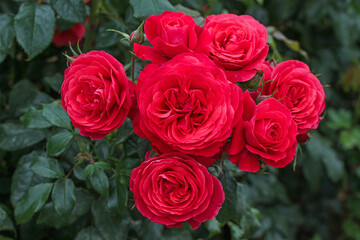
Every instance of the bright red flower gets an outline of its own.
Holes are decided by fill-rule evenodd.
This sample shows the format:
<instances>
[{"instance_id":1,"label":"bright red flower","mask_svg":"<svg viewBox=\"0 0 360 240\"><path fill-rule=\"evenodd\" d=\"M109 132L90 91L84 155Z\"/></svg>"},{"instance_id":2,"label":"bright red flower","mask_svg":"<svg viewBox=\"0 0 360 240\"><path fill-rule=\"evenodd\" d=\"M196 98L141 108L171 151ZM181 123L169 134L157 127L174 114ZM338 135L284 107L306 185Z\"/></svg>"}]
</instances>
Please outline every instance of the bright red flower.
<instances>
[{"instance_id":1,"label":"bright red flower","mask_svg":"<svg viewBox=\"0 0 360 240\"><path fill-rule=\"evenodd\" d=\"M258 68L264 61L268 53L267 36L267 32L265 26L261 24L251 16L245 15L240 16L232 14L221 14L219 15L211 15L206 18L204 28L208 30L211 36L210 57L214 62L225 69L227 78L232 82L241 82L249 80L256 74Z\"/></svg>"},{"instance_id":2,"label":"bright red flower","mask_svg":"<svg viewBox=\"0 0 360 240\"><path fill-rule=\"evenodd\" d=\"M64 74L65 78L61 88L61 101L62 105L67 112L74 126L79 129L81 135L89 137L94 140L104 138L107 134L121 126L127 116L132 104L131 94L130 90L135 88L132 83L126 77L123 65L110 55L103 51L92 51L86 54L82 54L76 58L66 70Z\"/></svg>"},{"instance_id":3,"label":"bright red flower","mask_svg":"<svg viewBox=\"0 0 360 240\"><path fill-rule=\"evenodd\" d=\"M290 112L288 108L273 98L266 99L256 106L248 91L246 91L243 99L244 109L241 121L235 126L231 141L227 147L227 154L231 155L228 159L235 164L238 164L240 170L254 172L260 170L259 157L270 166L279 168L284 167L291 162L294 158L296 150L297 140L296 142L297 128L296 123L292 120Z\"/></svg>"},{"instance_id":4,"label":"bright red flower","mask_svg":"<svg viewBox=\"0 0 360 240\"><path fill-rule=\"evenodd\" d=\"M298 133L301 134L305 133L311 129L316 129L322 117L320 116L325 107L325 92L318 78L310 72L309 66L302 62L294 60L288 60L277 65L272 72L271 77L272 81L268 81L263 87L262 92L260 87L258 90L263 95L270 95L279 100L279 101L290 109L292 116L298 127Z\"/></svg>"},{"instance_id":5,"label":"bright red flower","mask_svg":"<svg viewBox=\"0 0 360 240\"><path fill-rule=\"evenodd\" d=\"M147 65L140 75L137 86L137 91L139 114L133 123L135 133L142 137L151 140L154 149L159 153L178 151L199 156L210 157L218 153L225 144L232 131L233 126L237 123L238 119L235 115L235 111L241 111L238 107L242 100L242 90L237 86L227 81L224 72L203 54L185 53L177 56L160 66L153 64ZM212 163L201 162L208 167Z\"/></svg>"},{"instance_id":6,"label":"bright red flower","mask_svg":"<svg viewBox=\"0 0 360 240\"><path fill-rule=\"evenodd\" d=\"M144 26L146 37L153 47L145 46L137 44L134 44L134 49L136 56L140 57L140 58L149 60L157 64L161 64L181 53L188 52L192 52L208 54L209 50L210 38L208 31L197 25L191 16L178 12L165 11L160 15L151 15L146 21Z\"/></svg>"},{"instance_id":7,"label":"bright red flower","mask_svg":"<svg viewBox=\"0 0 360 240\"><path fill-rule=\"evenodd\" d=\"M219 180L210 174L205 167L201 165L188 155L181 153L168 153L154 157L142 162L140 166L132 170L130 178L130 189L133 193L135 200L135 204L139 211L146 217L155 222L166 225L168 227L180 227L186 221L195 229L199 227L202 222L212 219L217 215L225 199L225 197L222 186Z\"/></svg>"}]
</instances>

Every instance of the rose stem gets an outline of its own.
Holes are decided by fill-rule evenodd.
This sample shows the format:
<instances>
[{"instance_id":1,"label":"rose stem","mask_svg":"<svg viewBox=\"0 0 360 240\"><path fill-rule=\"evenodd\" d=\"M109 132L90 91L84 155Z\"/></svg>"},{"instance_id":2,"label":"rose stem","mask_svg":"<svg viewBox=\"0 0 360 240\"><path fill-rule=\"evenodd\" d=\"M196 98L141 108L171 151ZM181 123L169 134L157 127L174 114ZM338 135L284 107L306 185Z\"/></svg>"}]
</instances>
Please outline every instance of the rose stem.
<instances>
[{"instance_id":1,"label":"rose stem","mask_svg":"<svg viewBox=\"0 0 360 240\"><path fill-rule=\"evenodd\" d=\"M91 6L89 20L89 24L87 24L85 35L84 50L85 53L90 52L92 48L92 44L94 40L96 31L97 23L98 23L97 14L99 7L99 0L91 0Z\"/></svg>"}]
</instances>

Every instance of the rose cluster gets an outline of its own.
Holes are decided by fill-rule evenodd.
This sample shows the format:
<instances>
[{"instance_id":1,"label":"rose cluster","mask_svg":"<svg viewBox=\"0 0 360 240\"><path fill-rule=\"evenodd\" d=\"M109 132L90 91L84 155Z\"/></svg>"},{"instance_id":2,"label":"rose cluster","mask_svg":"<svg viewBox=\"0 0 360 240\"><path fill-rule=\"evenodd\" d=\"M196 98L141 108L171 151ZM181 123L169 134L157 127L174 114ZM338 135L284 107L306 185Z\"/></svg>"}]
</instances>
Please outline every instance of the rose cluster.
<instances>
[{"instance_id":1,"label":"rose cluster","mask_svg":"<svg viewBox=\"0 0 360 240\"><path fill-rule=\"evenodd\" d=\"M78 56L65 72L65 78L62 88L62 105L69 115L74 126L78 128L81 134L97 141L121 126L127 116L133 120L133 130L139 136L150 140L157 155L152 157L148 154L145 161L131 172L130 187L135 199L135 205L141 213L152 221L171 227L180 227L186 220L195 230L203 222L216 217L225 199L221 182L207 171L207 167L225 156L243 171L255 172L267 165L278 168L284 167L294 160L297 144L308 137L310 129L317 129L325 104L325 94L322 85L306 64L299 61L290 60L275 64L266 60L269 51L266 28L251 16L228 14L212 15L206 18L204 27L198 26L191 17L183 13L166 11L162 15L149 16L143 28L151 47L134 43L134 52L139 58L150 61L141 72L136 85L127 79L122 63L103 51L94 51ZM250 81L257 84L253 89L241 89L242 83Z\"/></svg>"}]
</instances>

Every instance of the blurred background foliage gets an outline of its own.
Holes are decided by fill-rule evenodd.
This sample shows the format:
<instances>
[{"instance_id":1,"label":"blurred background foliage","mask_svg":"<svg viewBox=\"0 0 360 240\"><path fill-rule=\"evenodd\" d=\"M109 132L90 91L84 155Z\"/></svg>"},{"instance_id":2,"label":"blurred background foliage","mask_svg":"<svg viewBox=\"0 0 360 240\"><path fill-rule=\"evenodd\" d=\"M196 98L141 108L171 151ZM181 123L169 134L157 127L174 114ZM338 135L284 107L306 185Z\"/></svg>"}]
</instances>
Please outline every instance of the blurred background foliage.
<instances>
[{"instance_id":1,"label":"blurred background foliage","mask_svg":"<svg viewBox=\"0 0 360 240\"><path fill-rule=\"evenodd\" d=\"M99 22L94 34L87 34L87 38L81 47L104 50L116 57L126 68L129 76L131 58L130 45L122 36L106 29L116 29L129 34L136 29L147 16L167 10L181 11L194 17L197 23L202 24L206 15L219 13L250 14L268 27L270 54L277 62L289 59L298 59L307 63L325 86L327 106L324 119L307 144L300 146L295 164L282 169L268 169L267 174L252 174L241 172L228 161L209 169L223 184L226 196L226 202L216 219L206 222L196 231L191 231L188 223L178 229L168 229L145 219L135 208L131 194L127 189L130 171L142 161L145 152L149 147L149 143L133 134L130 121L105 139L94 143L80 136L71 126L66 114L53 103L60 98L58 94L66 65L66 59L61 53L70 52L69 47L57 48L50 44L54 30L54 22L64 30L76 22L85 23L86 16L90 14L90 8L78 0L65 0L59 5L56 0L32 1L0 0L0 229L0 238L32 240L43 239L82 239L263 239L267 240L296 239L360 239L360 44L360 0L152 0L101 0L96 17ZM70 208L57 201L58 196L64 197ZM40 25L31 25L31 21L26 21L26 17L37 20ZM135 68L137 77L142 65L138 62ZM96 164L89 164L89 156L94 157ZM64 11L68 6L75 11ZM54 189L50 192L55 181Z\"/></svg>"}]
</instances>

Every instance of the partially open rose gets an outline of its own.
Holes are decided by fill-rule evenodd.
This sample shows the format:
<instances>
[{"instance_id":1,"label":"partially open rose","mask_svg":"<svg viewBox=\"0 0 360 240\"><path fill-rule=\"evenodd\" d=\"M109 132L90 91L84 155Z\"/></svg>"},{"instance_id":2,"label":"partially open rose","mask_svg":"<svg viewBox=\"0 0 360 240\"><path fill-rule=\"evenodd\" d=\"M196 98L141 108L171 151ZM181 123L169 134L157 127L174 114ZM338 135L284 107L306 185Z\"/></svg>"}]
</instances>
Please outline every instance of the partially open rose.
<instances>
[{"instance_id":1,"label":"partially open rose","mask_svg":"<svg viewBox=\"0 0 360 240\"><path fill-rule=\"evenodd\" d=\"M107 134L121 126L127 116L132 104L130 89L131 82L126 77L123 65L110 55L103 51L92 51L86 54L82 54L76 58L64 74L65 78L61 88L61 101L62 105L67 112L74 126L79 129L81 135L89 137L94 140L104 138ZM132 89L136 88L133 85Z\"/></svg>"},{"instance_id":2,"label":"partially open rose","mask_svg":"<svg viewBox=\"0 0 360 240\"><path fill-rule=\"evenodd\" d=\"M130 183L130 189L133 193L135 200L135 205L142 214L154 222L164 224L168 227L180 227L186 221L195 229L199 227L203 221L212 219L217 215L225 198L222 186L219 180L208 172L206 168L198 163L191 157L182 153L167 153L149 159L143 162L131 172Z\"/></svg>"},{"instance_id":3,"label":"partially open rose","mask_svg":"<svg viewBox=\"0 0 360 240\"><path fill-rule=\"evenodd\" d=\"M241 82L249 80L254 77L257 72L258 67L263 63L268 53L267 36L266 28L251 16L245 15L238 16L233 14L221 14L219 15L211 15L206 18L204 28L208 30L211 36L210 57L214 62L223 67L226 71L227 78L232 82Z\"/></svg>"},{"instance_id":4,"label":"partially open rose","mask_svg":"<svg viewBox=\"0 0 360 240\"><path fill-rule=\"evenodd\" d=\"M161 64L181 53L188 52L192 52L208 54L209 50L210 38L208 31L197 25L191 16L178 12L164 11L163 14L150 16L146 21L144 26L146 37L153 47L145 46L137 44L134 44L134 50L136 55L141 58L149 60L157 64Z\"/></svg>"}]
</instances>

